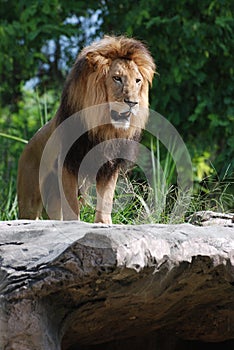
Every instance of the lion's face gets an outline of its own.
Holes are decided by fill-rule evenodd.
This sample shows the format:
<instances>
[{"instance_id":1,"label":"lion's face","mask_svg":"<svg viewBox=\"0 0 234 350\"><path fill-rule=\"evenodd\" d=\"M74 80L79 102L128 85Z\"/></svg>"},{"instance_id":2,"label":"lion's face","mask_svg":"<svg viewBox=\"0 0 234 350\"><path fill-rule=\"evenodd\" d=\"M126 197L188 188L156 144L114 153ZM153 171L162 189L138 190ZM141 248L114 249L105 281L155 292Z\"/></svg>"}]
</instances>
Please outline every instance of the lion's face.
<instances>
[{"instance_id":1,"label":"lion's face","mask_svg":"<svg viewBox=\"0 0 234 350\"><path fill-rule=\"evenodd\" d=\"M106 79L107 97L110 108L110 116L111 122L114 127L118 129L128 129L130 125L132 115L136 116L139 110L140 100L140 95L143 82L143 78L137 66L134 61L123 59L117 59L112 62Z\"/></svg>"},{"instance_id":2,"label":"lion's face","mask_svg":"<svg viewBox=\"0 0 234 350\"><path fill-rule=\"evenodd\" d=\"M84 48L78 57L68 78L67 82L67 86L64 91L58 120L58 124L60 123L70 115L79 112L83 124L92 136L97 140L103 140L117 138L115 137L131 139L144 128L149 116L148 103L148 94L149 86L152 82L155 70L155 64L147 48L140 42L131 38L119 37L111 37L105 36L102 40Z\"/></svg>"}]
</instances>

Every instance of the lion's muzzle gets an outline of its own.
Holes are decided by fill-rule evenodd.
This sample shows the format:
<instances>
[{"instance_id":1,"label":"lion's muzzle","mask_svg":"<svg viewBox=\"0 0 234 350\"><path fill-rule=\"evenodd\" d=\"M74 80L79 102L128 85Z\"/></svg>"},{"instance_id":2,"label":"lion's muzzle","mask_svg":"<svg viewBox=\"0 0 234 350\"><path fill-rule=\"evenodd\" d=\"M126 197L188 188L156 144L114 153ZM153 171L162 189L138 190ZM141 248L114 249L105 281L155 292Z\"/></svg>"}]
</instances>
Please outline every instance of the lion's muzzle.
<instances>
[{"instance_id":1,"label":"lion's muzzle","mask_svg":"<svg viewBox=\"0 0 234 350\"><path fill-rule=\"evenodd\" d=\"M110 102L110 113L111 121L114 127L117 128L128 129L130 125L131 114L132 115L137 115L139 109L139 105L138 102L133 102L129 100L124 100L124 103L120 102Z\"/></svg>"},{"instance_id":2,"label":"lion's muzzle","mask_svg":"<svg viewBox=\"0 0 234 350\"><path fill-rule=\"evenodd\" d=\"M111 111L111 119L116 122L120 121L124 121L124 120L128 121L130 117L131 113L131 110L121 113L116 112L118 111L112 110Z\"/></svg>"},{"instance_id":3,"label":"lion's muzzle","mask_svg":"<svg viewBox=\"0 0 234 350\"><path fill-rule=\"evenodd\" d=\"M124 129L128 129L130 125L130 118L132 113L131 112L131 108L130 110L120 113L122 112L117 112L116 110L112 110L110 111L111 117L111 121L114 127L118 129L120 128Z\"/></svg>"}]
</instances>

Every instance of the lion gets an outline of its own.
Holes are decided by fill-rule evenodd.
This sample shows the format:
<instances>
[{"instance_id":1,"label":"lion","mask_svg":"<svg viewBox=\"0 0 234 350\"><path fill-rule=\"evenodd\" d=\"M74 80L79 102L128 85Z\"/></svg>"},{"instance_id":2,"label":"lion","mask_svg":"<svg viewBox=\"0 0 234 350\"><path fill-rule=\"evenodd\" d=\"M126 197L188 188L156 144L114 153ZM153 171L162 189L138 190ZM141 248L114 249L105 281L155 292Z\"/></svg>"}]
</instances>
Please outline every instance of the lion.
<instances>
[{"instance_id":1,"label":"lion","mask_svg":"<svg viewBox=\"0 0 234 350\"><path fill-rule=\"evenodd\" d=\"M112 223L111 215L115 188L120 169L124 168L134 157L136 153L136 145L140 138L148 118L148 91L153 79L156 68L154 61L147 47L140 41L122 36L105 36L101 40L93 43L82 50L78 56L66 80L62 94L59 108L55 116L37 132L27 144L19 160L18 168L17 193L20 219L39 219L44 209L49 219L58 220L79 220L80 216L81 195L84 183L94 177L96 184L97 200L95 214L95 222L108 224ZM71 134L79 134L67 151L66 147L70 142ZM46 157L45 166L46 172L39 176L41 164ZM74 116L72 127L63 128L64 123L70 120ZM59 128L56 139L48 149L51 139ZM44 157L45 148L48 154L55 154L54 156ZM61 192L61 182L64 196L64 202ZM81 166L85 158L87 165ZM95 148L94 154L90 151Z\"/></svg>"}]
</instances>

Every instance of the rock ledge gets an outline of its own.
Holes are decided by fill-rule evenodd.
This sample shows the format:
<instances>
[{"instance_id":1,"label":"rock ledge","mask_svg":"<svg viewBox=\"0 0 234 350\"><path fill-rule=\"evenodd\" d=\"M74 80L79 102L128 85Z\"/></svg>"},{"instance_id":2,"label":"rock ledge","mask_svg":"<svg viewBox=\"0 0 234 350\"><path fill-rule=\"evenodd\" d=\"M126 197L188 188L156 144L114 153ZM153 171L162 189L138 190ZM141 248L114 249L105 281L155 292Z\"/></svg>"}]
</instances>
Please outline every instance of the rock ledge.
<instances>
[{"instance_id":1,"label":"rock ledge","mask_svg":"<svg viewBox=\"0 0 234 350\"><path fill-rule=\"evenodd\" d=\"M36 221L20 221L0 222L0 350L24 350L125 349L133 348L138 349L198 349L203 349L201 342L216 342L226 349L233 348L234 342L234 225L198 227L190 224L172 225L141 225L137 226L89 224L80 222Z\"/></svg>"}]
</instances>

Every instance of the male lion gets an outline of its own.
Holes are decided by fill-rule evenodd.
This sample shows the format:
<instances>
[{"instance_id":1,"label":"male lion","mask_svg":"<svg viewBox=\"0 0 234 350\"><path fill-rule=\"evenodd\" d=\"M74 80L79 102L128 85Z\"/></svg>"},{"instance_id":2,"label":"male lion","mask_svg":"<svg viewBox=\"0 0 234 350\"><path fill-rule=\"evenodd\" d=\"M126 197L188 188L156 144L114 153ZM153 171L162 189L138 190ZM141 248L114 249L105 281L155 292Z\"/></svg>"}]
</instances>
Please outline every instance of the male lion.
<instances>
[{"instance_id":1,"label":"male lion","mask_svg":"<svg viewBox=\"0 0 234 350\"><path fill-rule=\"evenodd\" d=\"M152 81L155 70L155 64L148 50L141 42L131 38L106 36L102 39L83 49L79 55L66 81L62 94L60 106L54 118L50 121L36 133L26 146L19 161L17 186L19 209L19 217L26 219L38 219L44 207L50 219L70 220L79 219L79 205L78 196L86 179L95 177L96 183L97 200L95 222L111 223L111 216L113 197L119 170L128 160L132 161L134 157L136 144L139 140L140 134L147 121L148 115L148 86ZM71 126L63 127L68 120L72 120ZM74 142L66 149L72 137ZM74 132L79 136L74 140ZM86 166L81 165L86 158ZM91 152L95 146L95 152ZM41 176L41 167L43 171Z\"/></svg>"}]
</instances>

